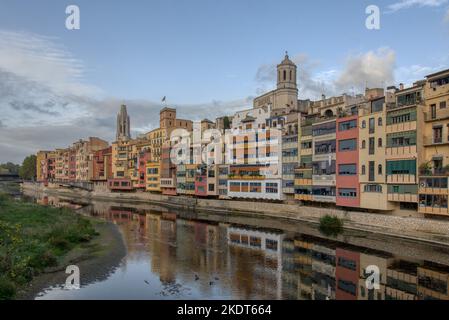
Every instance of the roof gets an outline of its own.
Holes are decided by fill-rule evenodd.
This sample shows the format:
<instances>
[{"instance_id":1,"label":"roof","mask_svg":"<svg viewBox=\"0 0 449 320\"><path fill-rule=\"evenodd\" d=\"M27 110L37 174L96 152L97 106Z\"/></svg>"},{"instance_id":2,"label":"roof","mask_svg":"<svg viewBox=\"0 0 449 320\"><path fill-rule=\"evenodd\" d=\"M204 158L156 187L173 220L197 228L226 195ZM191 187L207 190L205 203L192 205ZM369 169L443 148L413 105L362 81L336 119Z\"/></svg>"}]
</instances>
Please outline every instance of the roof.
<instances>
[{"instance_id":1,"label":"roof","mask_svg":"<svg viewBox=\"0 0 449 320\"><path fill-rule=\"evenodd\" d=\"M432 74L426 76L426 78L429 78L437 76L442 74L447 73L449 72L449 69L445 69L447 70L443 70Z\"/></svg>"}]
</instances>

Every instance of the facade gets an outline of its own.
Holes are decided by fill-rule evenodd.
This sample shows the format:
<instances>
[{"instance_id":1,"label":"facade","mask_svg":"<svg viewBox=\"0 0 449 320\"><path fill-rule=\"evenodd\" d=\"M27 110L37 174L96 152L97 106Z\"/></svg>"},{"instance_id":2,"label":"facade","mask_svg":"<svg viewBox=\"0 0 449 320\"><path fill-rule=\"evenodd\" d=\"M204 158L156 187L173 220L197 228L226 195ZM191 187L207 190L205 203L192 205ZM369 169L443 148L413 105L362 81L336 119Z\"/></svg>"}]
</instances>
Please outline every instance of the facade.
<instances>
[{"instance_id":1,"label":"facade","mask_svg":"<svg viewBox=\"0 0 449 320\"><path fill-rule=\"evenodd\" d=\"M424 128L423 155L420 166L419 197L419 212L425 215L447 216L449 214L448 207L448 187L449 163L449 70L445 70L426 77L426 82L424 86L425 105L424 110Z\"/></svg>"},{"instance_id":2,"label":"facade","mask_svg":"<svg viewBox=\"0 0 449 320\"><path fill-rule=\"evenodd\" d=\"M153 192L161 192L160 177L161 167L160 162L156 162L150 161L146 164L147 175L146 191Z\"/></svg>"},{"instance_id":3,"label":"facade","mask_svg":"<svg viewBox=\"0 0 449 320\"><path fill-rule=\"evenodd\" d=\"M54 182L59 184L84 187L97 183L107 184L111 191L137 191L160 192L165 195L181 195L227 199L241 199L275 201L296 200L301 204L343 208L347 210L361 209L374 212L386 212L403 215L420 214L428 217L449 215L449 69L434 73L406 88L402 85L395 87L366 89L364 95L327 97L323 95L319 101L298 100L297 68L287 55L277 67L277 88L253 100L253 108L236 112L233 116L224 116L211 121L205 118L194 126L192 121L177 118L176 109L167 107L160 110L158 127L133 139L130 134L130 119L125 105L121 106L117 116L116 139L110 148L108 142L96 137L77 141L68 147L49 151L39 151L36 156L37 180L43 183ZM176 160L171 159L172 148L180 143L176 138L181 136L189 141ZM228 131L224 140L217 141L215 136L200 136L198 141L197 134L212 129L216 135ZM206 162L200 157L207 151ZM171 137L176 130L176 137Z\"/></svg>"},{"instance_id":4,"label":"facade","mask_svg":"<svg viewBox=\"0 0 449 320\"><path fill-rule=\"evenodd\" d=\"M358 173L359 163L359 133L358 116L357 109L346 113L342 113L337 120L336 131L336 184L337 188L336 199L336 203L338 206L358 208L360 205L359 172Z\"/></svg>"}]
</instances>

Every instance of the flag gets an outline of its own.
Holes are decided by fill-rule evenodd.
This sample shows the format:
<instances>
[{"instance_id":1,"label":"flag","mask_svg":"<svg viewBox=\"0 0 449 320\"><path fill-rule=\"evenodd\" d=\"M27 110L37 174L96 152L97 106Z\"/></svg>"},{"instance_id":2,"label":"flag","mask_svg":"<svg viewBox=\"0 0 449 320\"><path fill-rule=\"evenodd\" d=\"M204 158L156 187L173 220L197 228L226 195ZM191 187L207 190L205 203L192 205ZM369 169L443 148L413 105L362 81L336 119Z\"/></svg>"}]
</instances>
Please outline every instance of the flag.
<instances>
[{"instance_id":1,"label":"flag","mask_svg":"<svg viewBox=\"0 0 449 320\"><path fill-rule=\"evenodd\" d=\"M165 102L166 101L166 97L165 95L162 99L162 102Z\"/></svg>"}]
</instances>

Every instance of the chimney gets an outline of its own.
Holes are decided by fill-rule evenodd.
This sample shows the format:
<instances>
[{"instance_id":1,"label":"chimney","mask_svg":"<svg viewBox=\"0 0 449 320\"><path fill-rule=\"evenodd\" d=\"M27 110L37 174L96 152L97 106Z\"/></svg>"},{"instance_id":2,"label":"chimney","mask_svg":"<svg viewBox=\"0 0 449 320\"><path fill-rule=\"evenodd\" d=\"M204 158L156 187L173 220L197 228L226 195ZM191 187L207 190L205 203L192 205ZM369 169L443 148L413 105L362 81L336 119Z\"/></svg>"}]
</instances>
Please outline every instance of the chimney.
<instances>
[{"instance_id":1,"label":"chimney","mask_svg":"<svg viewBox=\"0 0 449 320\"><path fill-rule=\"evenodd\" d=\"M402 90L404 89L404 84L402 83L399 84L399 89Z\"/></svg>"}]
</instances>

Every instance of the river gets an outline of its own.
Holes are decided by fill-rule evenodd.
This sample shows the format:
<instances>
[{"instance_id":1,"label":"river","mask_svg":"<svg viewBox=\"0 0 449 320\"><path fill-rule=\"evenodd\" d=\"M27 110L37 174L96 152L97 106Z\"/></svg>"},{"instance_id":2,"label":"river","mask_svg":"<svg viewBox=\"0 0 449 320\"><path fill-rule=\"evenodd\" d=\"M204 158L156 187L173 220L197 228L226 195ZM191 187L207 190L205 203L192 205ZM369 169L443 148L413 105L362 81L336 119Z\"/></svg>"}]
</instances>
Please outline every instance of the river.
<instances>
[{"instance_id":1,"label":"river","mask_svg":"<svg viewBox=\"0 0 449 320\"><path fill-rule=\"evenodd\" d=\"M353 231L346 231L335 238L322 235L313 224L231 215L208 214L193 212L178 212L161 207L149 205L95 201L83 203L76 199L41 194L32 196L31 200L46 205L71 207L79 213L110 221L117 225L123 238L127 251L118 268L99 281L84 284L81 271L81 290L64 290L61 285L48 287L37 295L35 299L300 299L352 299L356 300L411 299L449 299L449 247ZM377 290L366 286L367 268L374 265L378 268L380 275Z\"/></svg>"}]
</instances>

